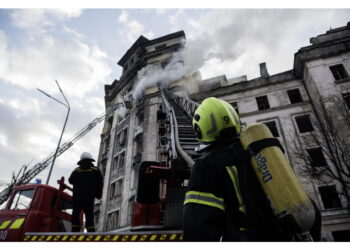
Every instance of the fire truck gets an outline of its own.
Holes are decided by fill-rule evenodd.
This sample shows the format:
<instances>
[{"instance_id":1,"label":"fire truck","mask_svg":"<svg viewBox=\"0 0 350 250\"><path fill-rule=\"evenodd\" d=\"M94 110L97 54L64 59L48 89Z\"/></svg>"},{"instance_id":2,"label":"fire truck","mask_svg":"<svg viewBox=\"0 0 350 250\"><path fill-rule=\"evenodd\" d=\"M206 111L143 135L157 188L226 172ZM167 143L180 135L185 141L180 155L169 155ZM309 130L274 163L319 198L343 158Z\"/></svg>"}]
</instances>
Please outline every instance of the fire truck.
<instances>
[{"instance_id":1,"label":"fire truck","mask_svg":"<svg viewBox=\"0 0 350 250\"><path fill-rule=\"evenodd\" d=\"M65 232L70 230L70 224L71 216L67 211L72 208L71 203L72 197L63 190L67 189L71 190L71 188L64 184L64 177L59 182L59 188L57 189L48 185L40 184L30 184L18 186L13 189L5 208L0 211L0 240L5 241L20 241L24 239L24 234L27 232Z\"/></svg>"},{"instance_id":2,"label":"fire truck","mask_svg":"<svg viewBox=\"0 0 350 250\"><path fill-rule=\"evenodd\" d=\"M47 185L41 184L28 184L15 187L12 192L6 205L5 209L0 211L0 241L34 241L57 242L77 242L81 241L84 242L89 241L93 242L142 241L178 241L182 239L182 235L181 231L140 231L130 232L82 233L70 233L71 225L72 197L64 190L73 190L64 183L63 177L58 181L59 189ZM136 217L144 216L144 213L139 212ZM151 224L156 222L150 220Z\"/></svg>"},{"instance_id":3,"label":"fire truck","mask_svg":"<svg viewBox=\"0 0 350 250\"><path fill-rule=\"evenodd\" d=\"M13 188L4 190L0 195L1 203L8 200L5 209L0 210L0 241L91 241L95 242L102 241L178 241L182 240L182 208L186 187L186 182L189 178L191 168L193 161L198 155L194 150L196 142L192 129L190 116L186 112L186 108L180 106L184 102L193 114L195 107L195 103L188 103L189 99L177 99L178 105L175 101L177 96L170 96L170 92L161 91L165 109L157 113L159 124L159 133L162 149L160 150L161 162L142 162L140 166L137 199L133 206L133 210L130 229L116 232L70 233L71 228L72 196L64 191L72 189L64 183L64 178L58 181L59 187L55 188L45 184L27 184L31 179L48 166L52 159L52 155L26 172L24 170L21 178L12 184ZM121 106L130 107L130 103L125 102L121 104L116 104L103 115L97 118L82 130L71 140L63 144L58 151L59 156L89 131L107 115Z\"/></svg>"}]
</instances>

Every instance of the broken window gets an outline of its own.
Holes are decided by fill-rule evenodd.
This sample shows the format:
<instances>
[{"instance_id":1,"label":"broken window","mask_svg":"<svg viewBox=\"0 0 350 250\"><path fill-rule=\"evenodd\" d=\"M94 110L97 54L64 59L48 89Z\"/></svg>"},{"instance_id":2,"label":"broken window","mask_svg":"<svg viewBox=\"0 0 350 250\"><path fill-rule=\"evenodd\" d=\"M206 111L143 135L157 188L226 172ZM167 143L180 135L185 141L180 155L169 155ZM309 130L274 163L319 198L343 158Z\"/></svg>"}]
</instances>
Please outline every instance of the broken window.
<instances>
[{"instance_id":1,"label":"broken window","mask_svg":"<svg viewBox=\"0 0 350 250\"><path fill-rule=\"evenodd\" d=\"M124 172L125 156L125 151L114 157L112 165L112 171L115 173L113 174L117 173L118 175L122 175Z\"/></svg>"},{"instance_id":2,"label":"broken window","mask_svg":"<svg viewBox=\"0 0 350 250\"><path fill-rule=\"evenodd\" d=\"M115 192L115 196L120 196L122 193L122 184L123 180L121 179L116 182Z\"/></svg>"},{"instance_id":3,"label":"broken window","mask_svg":"<svg viewBox=\"0 0 350 250\"><path fill-rule=\"evenodd\" d=\"M293 90L288 90L287 93L289 97L291 104L302 102L302 99L299 89L291 89Z\"/></svg>"},{"instance_id":4,"label":"broken window","mask_svg":"<svg viewBox=\"0 0 350 250\"><path fill-rule=\"evenodd\" d=\"M267 122L263 122L269 129L274 137L279 137L279 134L277 126L275 121L269 121Z\"/></svg>"},{"instance_id":5,"label":"broken window","mask_svg":"<svg viewBox=\"0 0 350 250\"><path fill-rule=\"evenodd\" d=\"M138 119L137 124L140 125L144 122L144 114L145 113L141 112L137 115L137 121Z\"/></svg>"},{"instance_id":6,"label":"broken window","mask_svg":"<svg viewBox=\"0 0 350 250\"><path fill-rule=\"evenodd\" d=\"M125 159L125 152L124 152L120 154L118 158L119 158L118 168L123 168L124 167Z\"/></svg>"},{"instance_id":7,"label":"broken window","mask_svg":"<svg viewBox=\"0 0 350 250\"><path fill-rule=\"evenodd\" d=\"M118 156L115 156L113 160L112 171L115 171L118 167Z\"/></svg>"},{"instance_id":8,"label":"broken window","mask_svg":"<svg viewBox=\"0 0 350 250\"><path fill-rule=\"evenodd\" d=\"M295 117L295 120L296 122L300 133L310 132L314 131L309 115L303 115Z\"/></svg>"},{"instance_id":9,"label":"broken window","mask_svg":"<svg viewBox=\"0 0 350 250\"><path fill-rule=\"evenodd\" d=\"M258 106L258 109L261 110L269 109L270 107L267 96L266 95L264 96L256 97L256 101Z\"/></svg>"},{"instance_id":10,"label":"broken window","mask_svg":"<svg viewBox=\"0 0 350 250\"><path fill-rule=\"evenodd\" d=\"M339 198L339 196L337 192L336 187L335 185L331 185L329 186L322 186L318 188L320 193L324 208L327 209L337 208L341 208L342 207L341 202Z\"/></svg>"},{"instance_id":11,"label":"broken window","mask_svg":"<svg viewBox=\"0 0 350 250\"><path fill-rule=\"evenodd\" d=\"M335 79L335 80L339 80L346 79L349 77L347 72L343 64L337 64L339 65L334 65L329 67Z\"/></svg>"},{"instance_id":12,"label":"broken window","mask_svg":"<svg viewBox=\"0 0 350 250\"><path fill-rule=\"evenodd\" d=\"M110 199L114 198L121 195L122 191L122 179L119 180L114 182L113 182L110 187Z\"/></svg>"},{"instance_id":13,"label":"broken window","mask_svg":"<svg viewBox=\"0 0 350 250\"><path fill-rule=\"evenodd\" d=\"M116 182L115 182L111 184L110 189L110 199L112 199L113 198L115 194Z\"/></svg>"},{"instance_id":14,"label":"broken window","mask_svg":"<svg viewBox=\"0 0 350 250\"><path fill-rule=\"evenodd\" d=\"M119 210L116 211L108 214L107 217L106 230L109 231L110 231L117 228L119 223Z\"/></svg>"},{"instance_id":15,"label":"broken window","mask_svg":"<svg viewBox=\"0 0 350 250\"><path fill-rule=\"evenodd\" d=\"M124 146L124 145L126 141L127 134L127 130L126 128L119 134L118 138L119 146Z\"/></svg>"},{"instance_id":16,"label":"broken window","mask_svg":"<svg viewBox=\"0 0 350 250\"><path fill-rule=\"evenodd\" d=\"M109 118L107 122L107 125L106 134L109 135L112 128L113 120L113 116L109 117Z\"/></svg>"},{"instance_id":17,"label":"broken window","mask_svg":"<svg viewBox=\"0 0 350 250\"><path fill-rule=\"evenodd\" d=\"M105 159L102 163L102 175L104 176L106 172L106 163L107 163Z\"/></svg>"},{"instance_id":18,"label":"broken window","mask_svg":"<svg viewBox=\"0 0 350 250\"><path fill-rule=\"evenodd\" d=\"M233 108L234 108L237 113L238 114L239 114L238 103L236 102L232 102L230 103Z\"/></svg>"},{"instance_id":19,"label":"broken window","mask_svg":"<svg viewBox=\"0 0 350 250\"><path fill-rule=\"evenodd\" d=\"M312 167L319 167L326 166L327 164L326 160L322 151L322 148L320 147L316 148L314 148L306 149L310 157L310 162Z\"/></svg>"},{"instance_id":20,"label":"broken window","mask_svg":"<svg viewBox=\"0 0 350 250\"><path fill-rule=\"evenodd\" d=\"M109 151L110 143L110 136L108 136L105 140L105 148L104 152L106 155Z\"/></svg>"}]
</instances>

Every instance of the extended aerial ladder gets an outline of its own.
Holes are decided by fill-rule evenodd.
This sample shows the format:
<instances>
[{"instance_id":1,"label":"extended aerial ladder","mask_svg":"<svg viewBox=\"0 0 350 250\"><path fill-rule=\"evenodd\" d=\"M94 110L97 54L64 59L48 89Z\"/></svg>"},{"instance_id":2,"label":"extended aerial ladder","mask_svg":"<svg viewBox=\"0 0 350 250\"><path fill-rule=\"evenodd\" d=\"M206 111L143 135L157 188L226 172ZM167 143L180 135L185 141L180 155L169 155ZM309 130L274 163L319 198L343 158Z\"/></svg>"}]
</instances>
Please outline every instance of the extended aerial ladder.
<instances>
[{"instance_id":1,"label":"extended aerial ladder","mask_svg":"<svg viewBox=\"0 0 350 250\"><path fill-rule=\"evenodd\" d=\"M190 100L185 93L174 94L171 90L160 88L162 103L159 107L157 115L159 130L158 134L160 146L158 161L143 161L139 167L139 177L136 201L133 209L134 213L131 224L131 230L145 230L149 228L161 230L181 230L183 224L182 219L183 203L187 186L194 160L201 155L193 150L198 144L192 126L192 118L195 110L198 106L198 104Z\"/></svg>"},{"instance_id":2,"label":"extended aerial ladder","mask_svg":"<svg viewBox=\"0 0 350 250\"><path fill-rule=\"evenodd\" d=\"M28 165L22 166L18 173L16 177L14 177L8 187L3 190L0 194L0 205L4 203L7 200L11 193L12 188L19 185L28 184L32 179L49 166L52 161L54 157L54 153L50 153L49 155L40 162L35 164L35 165L27 171ZM117 109L121 107L131 108L131 101L123 101L125 102L117 103L113 104L105 113L96 118L83 128L69 140L64 143L60 146L56 156L57 158L61 155L71 147L80 139L84 136L90 131L98 124L102 121Z\"/></svg>"},{"instance_id":3,"label":"extended aerial ladder","mask_svg":"<svg viewBox=\"0 0 350 250\"><path fill-rule=\"evenodd\" d=\"M194 161L199 155L194 149L198 143L195 136L192 126L192 119L195 111L199 104L189 99L187 95L183 93L183 96L178 95L166 89L162 89L162 94L163 102L165 103L166 109L170 117L170 123L173 125L171 130L174 135L172 137L172 141L174 141L174 145L172 148L178 152L174 154L175 158L182 157L187 163L191 168L194 163Z\"/></svg>"}]
</instances>

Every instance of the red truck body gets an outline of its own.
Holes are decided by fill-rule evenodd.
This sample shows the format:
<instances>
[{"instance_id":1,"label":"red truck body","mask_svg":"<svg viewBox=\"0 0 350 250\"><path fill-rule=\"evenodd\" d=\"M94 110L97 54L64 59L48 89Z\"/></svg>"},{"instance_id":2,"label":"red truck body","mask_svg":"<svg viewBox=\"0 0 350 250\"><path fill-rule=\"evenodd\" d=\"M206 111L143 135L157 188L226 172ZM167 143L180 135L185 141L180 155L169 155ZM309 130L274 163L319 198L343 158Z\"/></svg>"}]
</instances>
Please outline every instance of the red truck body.
<instances>
[{"instance_id":1,"label":"red truck body","mask_svg":"<svg viewBox=\"0 0 350 250\"><path fill-rule=\"evenodd\" d=\"M64 189L71 189L64 184L64 179L61 178L59 190L50 186L41 184L31 184L18 186L13 189L5 209L0 210L0 241L20 241L24 239L24 234L28 232L68 232L71 228L71 223L72 199L70 195L64 192Z\"/></svg>"},{"instance_id":2,"label":"red truck body","mask_svg":"<svg viewBox=\"0 0 350 250\"><path fill-rule=\"evenodd\" d=\"M133 203L133 210L130 231L85 233L71 233L72 196L64 192L65 189L73 190L70 187L64 184L64 177L59 182L59 189L47 185L39 184L30 184L18 186L13 189L5 208L6 209L0 210L0 241L112 241L182 241L182 232L181 228L182 220L182 207L184 192L184 187L178 186L182 179L174 181L169 169L165 167L153 166L154 162L145 162L142 166L142 180L139 184L139 195L142 199L141 203L137 202ZM162 190L159 198L159 189L161 184ZM84 216L81 212L81 222Z\"/></svg>"}]
</instances>

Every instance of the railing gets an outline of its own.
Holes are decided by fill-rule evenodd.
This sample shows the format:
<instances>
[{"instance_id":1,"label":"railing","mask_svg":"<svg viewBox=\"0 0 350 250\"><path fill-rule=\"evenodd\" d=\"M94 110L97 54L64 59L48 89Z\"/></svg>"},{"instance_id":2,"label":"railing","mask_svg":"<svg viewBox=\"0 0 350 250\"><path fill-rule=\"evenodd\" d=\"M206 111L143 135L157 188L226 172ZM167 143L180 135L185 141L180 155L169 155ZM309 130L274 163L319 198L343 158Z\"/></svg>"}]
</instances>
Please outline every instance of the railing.
<instances>
[{"instance_id":1,"label":"railing","mask_svg":"<svg viewBox=\"0 0 350 250\"><path fill-rule=\"evenodd\" d=\"M182 148L180 144L179 138L178 127L176 118L175 113L173 109L169 103L166 97L164 92L166 91L167 95L168 95L172 98L170 95L173 94L169 91L164 90L166 89L161 89L161 93L164 104L165 102L166 109L169 115L171 127L171 150L173 158L173 159L177 158L177 151L181 156L187 163L191 168L194 164L193 160Z\"/></svg>"},{"instance_id":2,"label":"railing","mask_svg":"<svg viewBox=\"0 0 350 250\"><path fill-rule=\"evenodd\" d=\"M169 119L171 130L170 138L171 142L170 152L173 159L177 158L177 154L175 142L176 138L175 129L174 130L176 119L174 113L174 112L171 106L168 102L164 94L163 90L162 89L161 94L162 98L165 105L165 109L166 111L169 115L168 117Z\"/></svg>"},{"instance_id":3,"label":"railing","mask_svg":"<svg viewBox=\"0 0 350 250\"><path fill-rule=\"evenodd\" d=\"M184 97L177 95L170 91L166 90L164 90L178 105L182 107L192 119L195 112L195 111L199 105L199 104L189 99L187 95Z\"/></svg>"}]
</instances>

